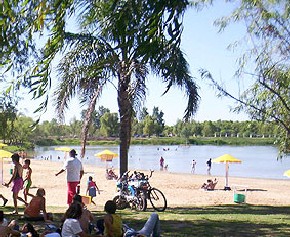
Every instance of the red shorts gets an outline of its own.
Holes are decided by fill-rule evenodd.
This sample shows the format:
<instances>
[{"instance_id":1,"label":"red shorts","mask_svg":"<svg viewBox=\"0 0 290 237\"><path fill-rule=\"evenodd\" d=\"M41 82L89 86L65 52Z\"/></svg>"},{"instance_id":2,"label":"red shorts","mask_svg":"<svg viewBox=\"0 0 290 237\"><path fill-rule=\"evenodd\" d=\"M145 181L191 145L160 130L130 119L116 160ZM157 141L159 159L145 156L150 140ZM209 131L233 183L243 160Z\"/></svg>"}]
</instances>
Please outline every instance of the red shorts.
<instances>
[{"instance_id":1,"label":"red shorts","mask_svg":"<svg viewBox=\"0 0 290 237\"><path fill-rule=\"evenodd\" d=\"M77 186L79 183L79 181L75 181L77 182L67 182L68 192L67 200L67 204L71 204L74 196L76 194L76 190Z\"/></svg>"}]
</instances>

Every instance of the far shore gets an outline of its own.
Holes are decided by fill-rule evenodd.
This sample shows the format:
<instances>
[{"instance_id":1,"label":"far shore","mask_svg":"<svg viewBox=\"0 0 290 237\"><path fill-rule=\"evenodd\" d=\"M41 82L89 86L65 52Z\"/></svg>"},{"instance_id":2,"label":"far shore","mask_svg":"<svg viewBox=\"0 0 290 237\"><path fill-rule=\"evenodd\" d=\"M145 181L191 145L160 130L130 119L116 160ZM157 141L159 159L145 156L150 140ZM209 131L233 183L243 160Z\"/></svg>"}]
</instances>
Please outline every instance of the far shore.
<instances>
[{"instance_id":1,"label":"far shore","mask_svg":"<svg viewBox=\"0 0 290 237\"><path fill-rule=\"evenodd\" d=\"M161 190L168 200L168 207L183 207L206 206L229 204L238 205L242 205L234 202L234 194L242 193L246 196L245 202L251 205L290 206L290 180L280 180L253 178L229 177L229 181L230 191L224 191L225 177L221 176L214 177L205 175L184 174L165 172L167 171L155 171L150 181L151 185ZM56 177L55 174L61 169L62 165L60 162L56 162L45 160L37 160L31 159L31 167L33 171L32 176L33 183L30 192L34 195L38 187L43 187L46 191L47 206L53 208L55 207L62 208L67 208L66 199L66 175L62 174ZM85 195L87 181L89 176L93 176L102 193L95 198L96 206L91 204L87 207L92 210L103 210L104 203L109 199L113 198L116 192L116 181L105 179L105 169L89 165L85 165L85 174L81 181L81 194ZM210 178L218 178L218 183L214 191L206 191L200 188L203 183ZM0 193L9 199L7 206L13 206L11 188L7 188L2 185ZM5 159L3 168L4 182L7 182L10 178L10 161ZM144 171L146 174L150 171ZM21 198L24 195L20 193ZM21 202L18 203L21 207Z\"/></svg>"}]
</instances>

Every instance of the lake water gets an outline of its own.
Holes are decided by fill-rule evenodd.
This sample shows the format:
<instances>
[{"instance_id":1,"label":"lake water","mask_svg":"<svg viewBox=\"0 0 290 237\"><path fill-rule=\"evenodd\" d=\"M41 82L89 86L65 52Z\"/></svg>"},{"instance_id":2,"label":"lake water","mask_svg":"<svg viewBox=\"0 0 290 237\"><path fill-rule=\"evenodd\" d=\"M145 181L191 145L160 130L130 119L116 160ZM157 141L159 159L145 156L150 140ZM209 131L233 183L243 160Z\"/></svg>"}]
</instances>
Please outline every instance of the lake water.
<instances>
[{"instance_id":1,"label":"lake water","mask_svg":"<svg viewBox=\"0 0 290 237\"><path fill-rule=\"evenodd\" d=\"M195 174L207 174L206 167L206 161L210 158L215 158L224 154L230 154L243 161L241 164L229 164L229 176L262 178L281 179L288 179L283 176L284 171L290 169L290 155L281 160L277 160L278 151L276 147L268 146L213 146L209 145L197 146L173 146L131 145L129 152L129 170L148 170L152 169L159 170L159 160L162 155L164 158L164 164L169 166L168 172L187 173L191 173L191 162L193 158L197 161ZM86 150L86 155L83 161L84 164L90 164L105 168L107 164L95 156L95 154L105 149L108 149L119 154L119 146L88 146ZM35 158L40 159L49 159L56 161L63 162L65 152L59 151L55 151L55 146L49 147L36 147L35 152ZM211 176L225 176L225 164L220 164L212 163ZM115 168L119 168L119 158L115 158L110 164ZM80 153L80 146L70 146Z\"/></svg>"}]
</instances>

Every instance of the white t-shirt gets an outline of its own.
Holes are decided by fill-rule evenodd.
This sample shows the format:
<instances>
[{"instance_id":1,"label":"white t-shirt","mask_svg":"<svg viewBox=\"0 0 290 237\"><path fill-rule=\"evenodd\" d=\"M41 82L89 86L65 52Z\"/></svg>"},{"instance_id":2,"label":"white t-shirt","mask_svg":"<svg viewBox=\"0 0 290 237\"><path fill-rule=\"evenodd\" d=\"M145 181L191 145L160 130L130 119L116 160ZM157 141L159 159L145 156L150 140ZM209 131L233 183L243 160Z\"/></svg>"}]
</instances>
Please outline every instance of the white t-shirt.
<instances>
[{"instance_id":1,"label":"white t-shirt","mask_svg":"<svg viewBox=\"0 0 290 237\"><path fill-rule=\"evenodd\" d=\"M76 158L70 157L64 162L64 164L63 169L66 170L67 176L67 182L76 182L80 181L80 174L81 170L83 170L82 164L80 160Z\"/></svg>"},{"instance_id":2,"label":"white t-shirt","mask_svg":"<svg viewBox=\"0 0 290 237\"><path fill-rule=\"evenodd\" d=\"M65 220L62 229L61 236L64 237L78 237L78 235L77 234L82 232L82 230L79 221L76 219L69 218Z\"/></svg>"}]
</instances>

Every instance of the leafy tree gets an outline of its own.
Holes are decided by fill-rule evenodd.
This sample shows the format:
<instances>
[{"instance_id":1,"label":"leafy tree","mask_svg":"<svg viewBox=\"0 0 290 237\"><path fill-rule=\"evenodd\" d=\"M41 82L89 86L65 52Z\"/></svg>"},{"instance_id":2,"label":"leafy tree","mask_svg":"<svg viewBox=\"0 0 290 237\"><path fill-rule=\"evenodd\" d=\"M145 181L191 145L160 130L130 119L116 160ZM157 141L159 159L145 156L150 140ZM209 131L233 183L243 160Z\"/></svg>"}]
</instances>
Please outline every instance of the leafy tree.
<instances>
[{"instance_id":1,"label":"leafy tree","mask_svg":"<svg viewBox=\"0 0 290 237\"><path fill-rule=\"evenodd\" d=\"M149 115L148 110L146 107L143 107L139 114L139 120L141 120L141 121L145 119L146 116Z\"/></svg>"},{"instance_id":2,"label":"leafy tree","mask_svg":"<svg viewBox=\"0 0 290 237\"><path fill-rule=\"evenodd\" d=\"M14 123L17 118L17 105L19 98L16 96L14 97L9 94L11 93L3 93L1 97L0 98L0 121L1 125L0 130L0 134L5 144L6 140L10 143L13 142Z\"/></svg>"},{"instance_id":3,"label":"leafy tree","mask_svg":"<svg viewBox=\"0 0 290 237\"><path fill-rule=\"evenodd\" d=\"M222 96L227 96L237 101L240 104L233 110L239 112L243 110L251 116L251 118L263 121L275 121L279 126L280 132L279 150L281 155L290 151L290 125L289 121L290 109L290 74L289 59L290 53L289 49L290 41L290 16L290 8L289 1L269 0L254 0L256 1L241 0L230 16L219 19L216 23L222 30L233 22L241 21L245 23L247 31L247 35L246 40L251 42L251 47L248 43L244 54L239 59L239 68L236 73L239 78L246 76L251 77L253 81L252 86L246 90L239 97L231 94L217 82L209 72L202 70L202 76L209 78ZM239 43L234 43L231 47L239 46Z\"/></svg>"},{"instance_id":4,"label":"leafy tree","mask_svg":"<svg viewBox=\"0 0 290 237\"><path fill-rule=\"evenodd\" d=\"M137 121L139 120L135 118L133 121L132 126L132 135L136 136L136 135L138 136L143 134L144 125L144 121Z\"/></svg>"},{"instance_id":5,"label":"leafy tree","mask_svg":"<svg viewBox=\"0 0 290 237\"><path fill-rule=\"evenodd\" d=\"M212 122L213 121L208 120L210 121L204 121L203 125L203 129L202 132L203 136L208 137L213 137L215 132L215 127Z\"/></svg>"},{"instance_id":6,"label":"leafy tree","mask_svg":"<svg viewBox=\"0 0 290 237\"><path fill-rule=\"evenodd\" d=\"M31 128L32 126L35 122L32 118L23 116L19 116L15 122L14 125L13 139L12 137L13 143L19 144L24 144L25 142L29 142L34 141L34 133L32 129Z\"/></svg>"},{"instance_id":7,"label":"leafy tree","mask_svg":"<svg viewBox=\"0 0 290 237\"><path fill-rule=\"evenodd\" d=\"M72 134L69 134L73 137L75 137L79 138L81 133L82 126L82 122L81 121L76 119L76 117L73 117L70 122L70 133Z\"/></svg>"},{"instance_id":8,"label":"leafy tree","mask_svg":"<svg viewBox=\"0 0 290 237\"><path fill-rule=\"evenodd\" d=\"M164 128L163 132L164 136L169 137L174 136L174 127L172 126L165 125Z\"/></svg>"},{"instance_id":9,"label":"leafy tree","mask_svg":"<svg viewBox=\"0 0 290 237\"><path fill-rule=\"evenodd\" d=\"M110 110L109 109L102 106L99 106L98 110L96 111L96 115L94 120L93 121L94 126L96 126L96 128L100 129L101 127L101 117L106 113L110 113Z\"/></svg>"},{"instance_id":10,"label":"leafy tree","mask_svg":"<svg viewBox=\"0 0 290 237\"><path fill-rule=\"evenodd\" d=\"M177 136L181 136L181 133L183 126L184 123L183 122L181 119L178 119L176 125L174 127L174 132Z\"/></svg>"},{"instance_id":11,"label":"leafy tree","mask_svg":"<svg viewBox=\"0 0 290 237\"><path fill-rule=\"evenodd\" d=\"M118 135L119 129L119 124L118 119L119 121L118 114L116 113L112 113L106 112L101 118L101 127L100 129L102 134L107 137L114 137Z\"/></svg>"},{"instance_id":12,"label":"leafy tree","mask_svg":"<svg viewBox=\"0 0 290 237\"><path fill-rule=\"evenodd\" d=\"M161 136L159 135L163 132L164 126L164 121L163 116L164 114L161 110L160 113L158 107L153 107L153 111L152 116L155 120L156 121L155 126L155 132L156 136Z\"/></svg>"},{"instance_id":13,"label":"leafy tree","mask_svg":"<svg viewBox=\"0 0 290 237\"><path fill-rule=\"evenodd\" d=\"M186 146L187 145L189 137L192 135L190 127L190 125L191 124L188 123L184 124L184 125L181 131L181 136L185 138L186 142Z\"/></svg>"},{"instance_id":14,"label":"leafy tree","mask_svg":"<svg viewBox=\"0 0 290 237\"><path fill-rule=\"evenodd\" d=\"M149 137L153 135L155 127L154 124L154 118L153 120L152 116L148 115L145 117L144 124L143 133Z\"/></svg>"},{"instance_id":15,"label":"leafy tree","mask_svg":"<svg viewBox=\"0 0 290 237\"><path fill-rule=\"evenodd\" d=\"M38 124L36 127L37 135L40 137L47 137L52 135L51 130L50 131L51 127L50 122L47 120L46 120L41 123L43 124Z\"/></svg>"},{"instance_id":16,"label":"leafy tree","mask_svg":"<svg viewBox=\"0 0 290 237\"><path fill-rule=\"evenodd\" d=\"M195 136L201 136L202 134L202 124L200 124L200 123L193 120L192 120L190 124L191 124L192 130L192 134Z\"/></svg>"}]
</instances>

